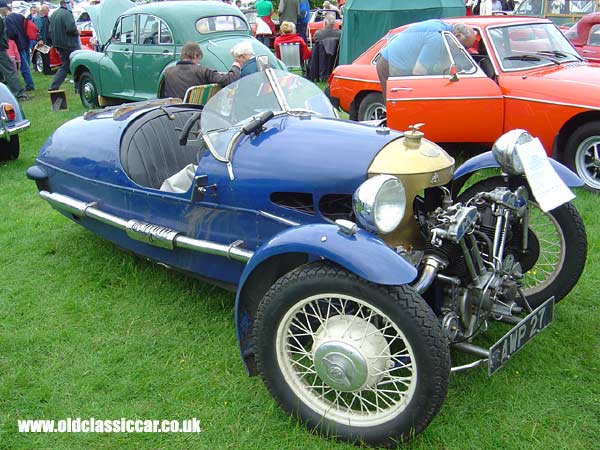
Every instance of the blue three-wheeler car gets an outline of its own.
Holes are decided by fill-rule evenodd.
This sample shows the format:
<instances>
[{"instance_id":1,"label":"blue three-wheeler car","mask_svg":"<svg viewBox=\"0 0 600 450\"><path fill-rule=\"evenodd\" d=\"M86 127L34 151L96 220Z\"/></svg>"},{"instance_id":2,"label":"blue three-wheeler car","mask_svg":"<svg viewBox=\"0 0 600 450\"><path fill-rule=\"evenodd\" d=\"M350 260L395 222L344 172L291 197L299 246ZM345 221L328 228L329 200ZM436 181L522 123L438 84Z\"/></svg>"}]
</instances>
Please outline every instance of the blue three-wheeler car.
<instances>
[{"instance_id":1,"label":"blue three-wheeler car","mask_svg":"<svg viewBox=\"0 0 600 450\"><path fill-rule=\"evenodd\" d=\"M520 129L500 137L492 151L472 158L455 171L454 161L442 148L424 139L418 128L404 133L338 119L329 101L316 86L296 75L270 69L243 78L219 91L204 108L168 100L132 104L90 112L59 127L46 142L28 176L36 182L42 198L68 218L125 249L236 291L235 322L242 359L249 375L259 375L282 408L319 433L351 441L384 446L414 437L428 425L444 402L450 373L484 364L492 374L553 319L553 304L567 295L583 272L587 249L585 229L566 186L581 186L579 178L559 163L538 155L533 168L523 149L535 150L537 141ZM507 334L489 349L478 345L477 338L490 326L507 327ZM502 175L484 179L464 189L465 181L481 168L501 167ZM450 348L478 355L470 364L451 365ZM547 193L526 177L536 169L536 179L555 180Z\"/></svg>"}]
</instances>

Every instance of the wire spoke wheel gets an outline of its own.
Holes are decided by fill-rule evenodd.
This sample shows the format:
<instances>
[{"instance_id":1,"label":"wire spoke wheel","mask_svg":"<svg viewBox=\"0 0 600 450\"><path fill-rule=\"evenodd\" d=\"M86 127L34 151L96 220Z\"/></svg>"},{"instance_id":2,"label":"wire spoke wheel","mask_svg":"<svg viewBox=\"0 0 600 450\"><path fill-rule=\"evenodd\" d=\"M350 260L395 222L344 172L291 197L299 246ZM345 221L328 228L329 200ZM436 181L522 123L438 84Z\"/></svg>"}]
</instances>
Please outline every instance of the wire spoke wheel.
<instances>
[{"instance_id":1,"label":"wire spoke wheel","mask_svg":"<svg viewBox=\"0 0 600 450\"><path fill-rule=\"evenodd\" d=\"M283 409L306 424L308 428L322 434L353 442L364 442L374 445L389 445L412 438L426 427L440 408L446 395L450 368L449 348L438 319L424 300L408 286L383 286L370 283L327 261L321 261L299 267L278 279L264 296L258 308L254 326L254 343L257 365L266 386Z\"/></svg>"},{"instance_id":2,"label":"wire spoke wheel","mask_svg":"<svg viewBox=\"0 0 600 450\"><path fill-rule=\"evenodd\" d=\"M284 375L297 396L315 411L341 423L351 423L355 426L377 425L400 413L410 401L415 389L417 372L412 348L399 328L382 312L366 302L355 297L330 293L310 297L298 303L295 308L289 310L277 329L276 346L277 358Z\"/></svg>"},{"instance_id":3,"label":"wire spoke wheel","mask_svg":"<svg viewBox=\"0 0 600 450\"><path fill-rule=\"evenodd\" d=\"M531 295L541 291L553 283L560 272L565 262L566 246L565 237L559 223L551 214L544 213L535 202L530 201L528 209L529 211L529 227L535 234L539 243L539 256L534 266L528 271L524 275L521 281L524 291L526 295Z\"/></svg>"}]
</instances>

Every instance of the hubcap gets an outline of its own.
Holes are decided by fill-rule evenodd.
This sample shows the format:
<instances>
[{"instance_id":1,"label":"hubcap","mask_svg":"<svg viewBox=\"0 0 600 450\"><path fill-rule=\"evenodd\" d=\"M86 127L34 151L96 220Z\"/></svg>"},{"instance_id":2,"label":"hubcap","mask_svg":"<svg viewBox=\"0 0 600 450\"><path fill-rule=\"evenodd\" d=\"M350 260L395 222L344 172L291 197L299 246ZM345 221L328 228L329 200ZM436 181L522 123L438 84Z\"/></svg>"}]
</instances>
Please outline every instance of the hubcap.
<instances>
[{"instance_id":1,"label":"hubcap","mask_svg":"<svg viewBox=\"0 0 600 450\"><path fill-rule=\"evenodd\" d=\"M595 189L600 189L600 136L591 136L581 142L576 151L575 164L578 175L580 176L587 185Z\"/></svg>"},{"instance_id":2,"label":"hubcap","mask_svg":"<svg viewBox=\"0 0 600 450\"><path fill-rule=\"evenodd\" d=\"M345 315L332 317L327 324L322 324L316 334L316 338L313 344L314 360L316 372L325 383L338 390L346 392L356 391L368 386L373 386L378 382L389 363L389 351L386 340L375 326L361 318L353 318Z\"/></svg>"},{"instance_id":3,"label":"hubcap","mask_svg":"<svg viewBox=\"0 0 600 450\"><path fill-rule=\"evenodd\" d=\"M43 61L42 57L40 53L36 53L36 70L41 73L42 71L43 73Z\"/></svg>"},{"instance_id":4,"label":"hubcap","mask_svg":"<svg viewBox=\"0 0 600 450\"><path fill-rule=\"evenodd\" d=\"M82 90L84 97L88 102L92 102L95 93L94 88L92 84L88 82L87 81L84 85Z\"/></svg>"}]
</instances>

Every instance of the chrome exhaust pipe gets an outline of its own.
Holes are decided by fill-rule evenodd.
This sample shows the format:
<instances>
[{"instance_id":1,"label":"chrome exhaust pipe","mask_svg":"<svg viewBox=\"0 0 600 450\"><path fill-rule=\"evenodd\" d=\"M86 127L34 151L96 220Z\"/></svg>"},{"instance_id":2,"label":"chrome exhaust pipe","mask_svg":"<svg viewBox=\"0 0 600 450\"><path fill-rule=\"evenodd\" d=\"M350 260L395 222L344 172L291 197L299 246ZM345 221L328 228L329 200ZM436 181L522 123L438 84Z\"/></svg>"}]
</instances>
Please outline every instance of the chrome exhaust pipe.
<instances>
[{"instance_id":1,"label":"chrome exhaust pipe","mask_svg":"<svg viewBox=\"0 0 600 450\"><path fill-rule=\"evenodd\" d=\"M412 287L417 293L421 294L427 290L430 286L434 280L439 270L443 269L447 265L441 260L435 256L427 256L424 261L424 268L419 279Z\"/></svg>"}]
</instances>

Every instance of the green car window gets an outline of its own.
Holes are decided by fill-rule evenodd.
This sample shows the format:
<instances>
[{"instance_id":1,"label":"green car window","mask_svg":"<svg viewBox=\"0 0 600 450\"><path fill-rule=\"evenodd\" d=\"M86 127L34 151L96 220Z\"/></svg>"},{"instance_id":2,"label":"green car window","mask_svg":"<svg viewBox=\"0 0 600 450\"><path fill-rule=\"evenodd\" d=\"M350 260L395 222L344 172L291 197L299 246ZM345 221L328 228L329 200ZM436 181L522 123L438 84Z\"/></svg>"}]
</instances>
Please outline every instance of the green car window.
<instances>
[{"instance_id":1,"label":"green car window","mask_svg":"<svg viewBox=\"0 0 600 450\"><path fill-rule=\"evenodd\" d=\"M199 19L196 23L196 30L201 34L207 34L226 31L248 31L248 25L243 19L237 16L215 16L211 17L206 17Z\"/></svg>"},{"instance_id":2,"label":"green car window","mask_svg":"<svg viewBox=\"0 0 600 450\"><path fill-rule=\"evenodd\" d=\"M134 16L126 16L122 17L115 27L112 40L114 42L125 43L129 44L134 42Z\"/></svg>"}]
</instances>

